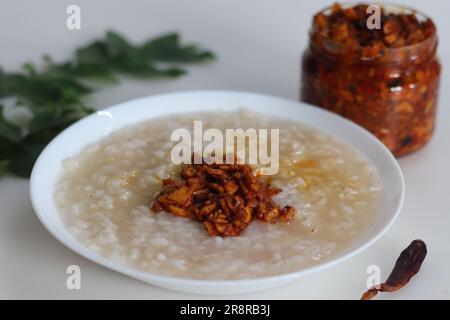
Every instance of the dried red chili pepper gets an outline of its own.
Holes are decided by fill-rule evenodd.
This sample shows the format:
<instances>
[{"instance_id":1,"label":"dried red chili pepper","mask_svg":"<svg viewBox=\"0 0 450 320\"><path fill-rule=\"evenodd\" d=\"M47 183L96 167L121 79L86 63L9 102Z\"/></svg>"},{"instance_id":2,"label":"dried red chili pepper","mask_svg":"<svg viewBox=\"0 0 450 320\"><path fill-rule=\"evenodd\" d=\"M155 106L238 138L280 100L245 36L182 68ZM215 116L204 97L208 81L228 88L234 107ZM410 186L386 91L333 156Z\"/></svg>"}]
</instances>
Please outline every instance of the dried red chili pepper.
<instances>
[{"instance_id":1,"label":"dried red chili pepper","mask_svg":"<svg viewBox=\"0 0 450 320\"><path fill-rule=\"evenodd\" d=\"M361 300L370 300L380 292L393 292L399 290L407 284L413 276L417 274L426 256L427 252L426 244L421 240L415 240L404 250L403 250L396 262L392 272L385 283L381 284L370 289L362 295Z\"/></svg>"},{"instance_id":2,"label":"dried red chili pepper","mask_svg":"<svg viewBox=\"0 0 450 320\"><path fill-rule=\"evenodd\" d=\"M361 125L373 133L398 157L419 149L431 139L434 129L441 67L436 55L438 41L436 28L432 20L412 10L389 6L381 7L381 28L370 30L366 24L368 18L367 5L358 5L346 7L336 4L314 16L309 45L303 57L302 64L302 79L301 100L316 105L339 114Z\"/></svg>"}]
</instances>

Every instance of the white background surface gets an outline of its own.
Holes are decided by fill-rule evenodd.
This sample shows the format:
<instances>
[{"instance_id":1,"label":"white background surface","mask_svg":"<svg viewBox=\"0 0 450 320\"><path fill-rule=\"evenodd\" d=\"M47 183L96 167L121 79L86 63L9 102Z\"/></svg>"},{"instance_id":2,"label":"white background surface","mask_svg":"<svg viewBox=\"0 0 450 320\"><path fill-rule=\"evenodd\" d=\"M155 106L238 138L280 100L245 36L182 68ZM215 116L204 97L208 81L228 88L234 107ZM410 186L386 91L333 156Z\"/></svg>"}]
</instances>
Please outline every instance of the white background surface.
<instances>
[{"instance_id":1,"label":"white background surface","mask_svg":"<svg viewBox=\"0 0 450 320\"><path fill-rule=\"evenodd\" d=\"M109 87L89 98L87 102L100 108L145 95L183 90L208 89L244 90L271 94L297 100L298 95L300 55L307 43L307 35L312 15L332 1L280 0L164 0L92 1L84 0L0 1L0 65L10 72L28 60L37 61L44 53L49 53L57 60L67 59L74 48L99 36L107 29L116 29L136 42L167 31L181 31L186 40L198 42L218 53L218 60L208 65L192 67L188 76L174 81L146 81L128 80L119 86ZM336 267L273 290L231 297L238 299L357 299L365 289L367 266L377 264L382 268L382 278L387 277L399 253L414 239L421 238L428 244L428 255L419 274L401 292L378 297L394 299L450 299L450 293L450 206L449 202L450 154L450 92L447 88L450 74L450 2L440 0L402 1L430 15L438 26L441 41L439 51L443 67L437 131L431 143L424 150L399 160L406 179L406 200L401 215L391 230L379 241L365 252ZM108 270L82 258L59 243L48 233L36 218L30 204L27 179L0 178L0 298L127 298L168 299L231 298L190 295L157 288ZM70 31L65 28L66 9L69 4L78 4L82 11L82 30ZM82 290L66 290L66 267L73 264L80 265L82 272Z\"/></svg>"}]
</instances>

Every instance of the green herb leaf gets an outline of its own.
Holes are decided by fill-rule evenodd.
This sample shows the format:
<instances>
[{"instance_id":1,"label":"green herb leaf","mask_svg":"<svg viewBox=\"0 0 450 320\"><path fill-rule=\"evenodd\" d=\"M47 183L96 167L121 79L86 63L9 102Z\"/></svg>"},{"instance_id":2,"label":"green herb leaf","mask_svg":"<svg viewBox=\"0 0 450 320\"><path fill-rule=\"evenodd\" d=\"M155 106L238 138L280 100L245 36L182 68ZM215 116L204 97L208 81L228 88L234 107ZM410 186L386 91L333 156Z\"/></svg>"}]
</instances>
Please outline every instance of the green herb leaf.
<instances>
[{"instance_id":1,"label":"green herb leaf","mask_svg":"<svg viewBox=\"0 0 450 320\"><path fill-rule=\"evenodd\" d=\"M108 31L104 43L108 57L111 60L115 59L124 55L130 50L134 49L133 48L124 37L117 33L112 31Z\"/></svg>"},{"instance_id":2,"label":"green herb leaf","mask_svg":"<svg viewBox=\"0 0 450 320\"><path fill-rule=\"evenodd\" d=\"M117 72L141 78L175 78L187 73L181 64L201 62L213 59L213 54L194 45L183 45L178 34L172 33L136 45L131 43L123 36L113 31L108 31L104 37L76 50L69 62L56 63L48 56L44 56L45 66L41 71L32 63L24 64L22 72L6 73L0 67L0 98L16 98L19 105L28 109L32 116L31 121L27 122L25 128L19 128L4 117L2 105L0 108L0 176L9 173L23 177L28 177L36 159L44 147L60 132L73 123L95 111L83 103L83 97L95 90L87 85L85 80L95 80L112 83L118 81Z\"/></svg>"},{"instance_id":3,"label":"green herb leaf","mask_svg":"<svg viewBox=\"0 0 450 320\"><path fill-rule=\"evenodd\" d=\"M176 33L171 33L144 43L141 49L148 57L164 62L179 62L184 63L201 62L213 59L215 57L213 53L209 51L203 50L194 45L183 46L180 41L180 36Z\"/></svg>"},{"instance_id":4,"label":"green herb leaf","mask_svg":"<svg viewBox=\"0 0 450 320\"><path fill-rule=\"evenodd\" d=\"M53 64L51 61L48 65L48 72L50 73L59 75L64 74L69 74L77 78L83 78L96 80L104 82L116 83L117 79L110 67L106 65L100 64L90 64L86 63L82 64L67 63L59 64Z\"/></svg>"},{"instance_id":5,"label":"green herb leaf","mask_svg":"<svg viewBox=\"0 0 450 320\"><path fill-rule=\"evenodd\" d=\"M20 128L19 128L5 119L4 114L4 107L0 105L0 137L2 137L11 141L16 141L14 142L20 141L22 137Z\"/></svg>"},{"instance_id":6,"label":"green herb leaf","mask_svg":"<svg viewBox=\"0 0 450 320\"><path fill-rule=\"evenodd\" d=\"M77 79L70 75L60 74L42 73L40 74L31 74L27 75L23 74L10 74L4 75L4 84L3 88L7 93L8 96L16 96L28 101L28 102L37 106L52 103L65 103L78 100L79 96L92 92L90 88L83 84ZM71 97L70 101L67 100Z\"/></svg>"}]
</instances>

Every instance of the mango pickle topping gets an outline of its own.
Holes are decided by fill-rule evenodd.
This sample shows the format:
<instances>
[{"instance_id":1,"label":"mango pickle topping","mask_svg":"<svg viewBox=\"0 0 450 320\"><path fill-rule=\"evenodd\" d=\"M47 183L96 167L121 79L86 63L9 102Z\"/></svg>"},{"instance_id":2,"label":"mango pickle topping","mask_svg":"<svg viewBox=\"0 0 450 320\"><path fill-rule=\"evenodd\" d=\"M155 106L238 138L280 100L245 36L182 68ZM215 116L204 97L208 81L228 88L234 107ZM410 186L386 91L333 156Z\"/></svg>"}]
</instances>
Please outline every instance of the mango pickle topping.
<instances>
[{"instance_id":1,"label":"mango pickle topping","mask_svg":"<svg viewBox=\"0 0 450 320\"><path fill-rule=\"evenodd\" d=\"M205 163L184 165L179 174L180 178L179 182L171 178L163 180L163 187L151 206L152 211L156 213L164 210L177 216L192 219L202 223L210 236L233 237L240 235L254 220L267 223L288 222L294 218L296 210L290 206L281 207L275 204L272 197L282 191L272 187L260 177L255 176L250 166L238 163L233 164L220 164L216 163L210 164Z\"/></svg>"}]
</instances>

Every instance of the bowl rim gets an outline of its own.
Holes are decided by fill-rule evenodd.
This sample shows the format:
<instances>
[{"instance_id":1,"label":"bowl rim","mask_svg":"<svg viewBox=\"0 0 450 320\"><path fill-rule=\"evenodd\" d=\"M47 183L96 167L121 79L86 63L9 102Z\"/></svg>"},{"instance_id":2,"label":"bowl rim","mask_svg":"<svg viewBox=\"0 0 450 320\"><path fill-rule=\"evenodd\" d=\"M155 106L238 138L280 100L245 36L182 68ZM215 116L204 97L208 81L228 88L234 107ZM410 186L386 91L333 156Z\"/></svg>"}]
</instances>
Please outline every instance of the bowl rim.
<instances>
[{"instance_id":1,"label":"bowl rim","mask_svg":"<svg viewBox=\"0 0 450 320\"><path fill-rule=\"evenodd\" d=\"M405 182L403 174L398 162L386 146L368 131L355 123L334 113L306 103L266 94L243 91L217 90L197 90L195 91L181 91L147 96L122 102L96 112L72 124L56 136L43 150L34 164L30 179L30 195L32 206L39 220L50 233L59 241L74 252L91 261L107 268L143 281L154 281L154 285L160 286L158 283L165 283L175 285L194 285L201 288L210 286L229 287L246 284L259 284L294 279L327 269L353 257L368 248L381 238L395 222L399 215L403 206L405 195ZM68 238L56 228L49 223L46 212L41 207L39 197L40 190L39 185L40 178L39 173L45 165L45 161L48 155L50 146L57 140L61 138L62 134L77 127L104 112L113 112L131 105L157 98L166 98L174 96L205 95L245 95L249 97L269 99L283 103L297 103L313 108L337 118L346 125L351 127L362 134L379 148L391 163L399 179L400 195L395 211L379 232L352 250L323 263L287 273L253 278L221 280L217 279L198 279L156 274L138 269L107 258L93 251L82 243L72 234L73 239ZM132 123L134 124L153 119L159 116L151 116ZM96 141L88 141L84 146ZM193 110L189 112L197 112L200 110ZM165 115L170 116L171 112Z\"/></svg>"}]
</instances>

